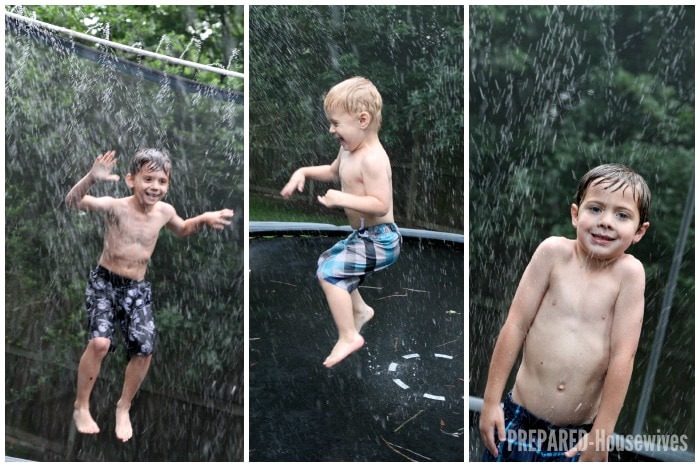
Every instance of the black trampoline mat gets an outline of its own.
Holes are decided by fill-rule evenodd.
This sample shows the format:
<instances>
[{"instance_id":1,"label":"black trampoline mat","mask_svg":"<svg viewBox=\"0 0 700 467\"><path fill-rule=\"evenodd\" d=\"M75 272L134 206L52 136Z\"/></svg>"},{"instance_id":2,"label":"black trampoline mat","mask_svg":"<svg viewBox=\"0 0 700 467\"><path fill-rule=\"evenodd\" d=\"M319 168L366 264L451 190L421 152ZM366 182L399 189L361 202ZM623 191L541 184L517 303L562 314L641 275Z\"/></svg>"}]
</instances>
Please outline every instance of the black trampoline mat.
<instances>
[{"instance_id":1,"label":"black trampoline mat","mask_svg":"<svg viewBox=\"0 0 700 467\"><path fill-rule=\"evenodd\" d=\"M318 256L340 238L336 237L280 237L250 239L249 356L249 461L464 461L464 256L462 244L405 238L399 261L387 269L369 276L360 290L366 302L375 309L375 317L362 330L366 345L330 370L321 365L337 340L337 332L323 294L314 276Z\"/></svg>"}]
</instances>

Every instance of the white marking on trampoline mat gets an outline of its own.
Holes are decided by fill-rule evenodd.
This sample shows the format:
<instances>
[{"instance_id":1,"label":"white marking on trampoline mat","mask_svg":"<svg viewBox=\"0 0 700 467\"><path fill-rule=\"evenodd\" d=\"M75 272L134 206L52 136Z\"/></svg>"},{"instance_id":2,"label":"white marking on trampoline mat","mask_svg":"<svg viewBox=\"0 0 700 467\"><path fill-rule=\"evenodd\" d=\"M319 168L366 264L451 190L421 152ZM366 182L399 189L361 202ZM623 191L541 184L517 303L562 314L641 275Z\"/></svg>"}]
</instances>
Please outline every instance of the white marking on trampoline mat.
<instances>
[{"instance_id":1,"label":"white marking on trampoline mat","mask_svg":"<svg viewBox=\"0 0 700 467\"><path fill-rule=\"evenodd\" d=\"M424 393L422 397L433 400L441 401L445 401L447 399L443 396L435 395L428 393ZM407 389L410 387L396 377L393 382L403 389ZM434 357L449 360L451 360L455 357L448 355L444 354L434 353ZM420 354L416 353L404 355L401 357L407 360L409 359L420 358ZM388 372L393 372L397 371L398 364L394 362L391 362L388 367Z\"/></svg>"},{"instance_id":2,"label":"white marking on trampoline mat","mask_svg":"<svg viewBox=\"0 0 700 467\"><path fill-rule=\"evenodd\" d=\"M404 383L399 379L393 379L394 383L395 383L400 387L403 389L407 389L410 387Z\"/></svg>"}]
</instances>

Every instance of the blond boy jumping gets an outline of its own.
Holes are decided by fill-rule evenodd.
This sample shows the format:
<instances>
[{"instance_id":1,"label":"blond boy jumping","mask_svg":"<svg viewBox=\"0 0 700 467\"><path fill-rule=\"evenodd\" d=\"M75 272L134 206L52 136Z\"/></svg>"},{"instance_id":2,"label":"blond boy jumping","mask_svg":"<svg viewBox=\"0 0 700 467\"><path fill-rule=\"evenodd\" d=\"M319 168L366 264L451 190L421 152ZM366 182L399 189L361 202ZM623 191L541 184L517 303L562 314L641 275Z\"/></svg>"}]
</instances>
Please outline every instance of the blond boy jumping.
<instances>
[{"instance_id":1,"label":"blond boy jumping","mask_svg":"<svg viewBox=\"0 0 700 467\"><path fill-rule=\"evenodd\" d=\"M361 327L374 317L374 310L365 303L357 288L369 273L386 268L397 260L400 252L401 236L394 222L391 163L377 135L381 126L382 98L374 85L365 78L355 77L335 85L324 98L324 109L330 125L329 132L340 142L340 150L335 160L329 165L304 167L295 171L281 192L286 199L296 191L302 192L307 179L327 182L339 180L341 190L330 189L317 200L328 208L343 208L354 232L322 254L318 262L317 276L325 295L339 333L338 341L322 365L330 368L364 345L364 339L360 334Z\"/></svg>"}]
</instances>

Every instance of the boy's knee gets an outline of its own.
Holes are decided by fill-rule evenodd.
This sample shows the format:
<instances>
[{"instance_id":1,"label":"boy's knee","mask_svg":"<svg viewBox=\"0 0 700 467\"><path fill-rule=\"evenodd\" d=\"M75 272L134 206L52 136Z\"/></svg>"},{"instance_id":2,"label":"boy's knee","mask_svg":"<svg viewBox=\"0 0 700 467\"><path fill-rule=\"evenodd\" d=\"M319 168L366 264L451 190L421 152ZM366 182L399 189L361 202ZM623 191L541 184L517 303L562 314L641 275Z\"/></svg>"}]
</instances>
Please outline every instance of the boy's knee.
<instances>
[{"instance_id":1,"label":"boy's knee","mask_svg":"<svg viewBox=\"0 0 700 467\"><path fill-rule=\"evenodd\" d=\"M134 368L138 368L142 371L147 371L150 366L152 355L135 355L130 357L128 365Z\"/></svg>"},{"instance_id":2,"label":"boy's knee","mask_svg":"<svg viewBox=\"0 0 700 467\"><path fill-rule=\"evenodd\" d=\"M109 352L111 345L111 341L107 338L98 337L90 340L88 344L88 351L89 351L99 356L103 357Z\"/></svg>"},{"instance_id":3,"label":"boy's knee","mask_svg":"<svg viewBox=\"0 0 700 467\"><path fill-rule=\"evenodd\" d=\"M130 358L138 364L146 365L150 364L152 358L152 354L148 354L150 355L135 355Z\"/></svg>"}]
</instances>

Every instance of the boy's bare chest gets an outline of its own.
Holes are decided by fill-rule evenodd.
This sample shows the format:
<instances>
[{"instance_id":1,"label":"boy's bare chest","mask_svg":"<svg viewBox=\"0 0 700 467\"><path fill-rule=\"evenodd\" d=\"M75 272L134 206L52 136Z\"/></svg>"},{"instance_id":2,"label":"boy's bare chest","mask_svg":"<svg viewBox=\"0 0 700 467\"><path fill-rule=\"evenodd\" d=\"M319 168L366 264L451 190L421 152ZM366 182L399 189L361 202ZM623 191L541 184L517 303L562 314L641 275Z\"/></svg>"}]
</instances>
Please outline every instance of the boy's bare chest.
<instances>
[{"instance_id":1,"label":"boy's bare chest","mask_svg":"<svg viewBox=\"0 0 700 467\"><path fill-rule=\"evenodd\" d=\"M146 246L154 244L157 240L160 231L163 225L159 216L153 213L146 215L123 212L113 216L108 216L107 223L108 234L113 240L123 244L140 244Z\"/></svg>"},{"instance_id":2,"label":"boy's bare chest","mask_svg":"<svg viewBox=\"0 0 700 467\"><path fill-rule=\"evenodd\" d=\"M338 171L340 180L344 190L355 188L362 185L363 181L362 172L362 155L353 155L347 154L342 156L341 157Z\"/></svg>"},{"instance_id":3,"label":"boy's bare chest","mask_svg":"<svg viewBox=\"0 0 700 467\"><path fill-rule=\"evenodd\" d=\"M554 270L550 278L550 285L541 305L541 311L545 312L551 319L560 318L567 319L583 323L599 324L604 325L611 322L621 283L611 271L587 271L574 264L569 264Z\"/></svg>"}]
</instances>

